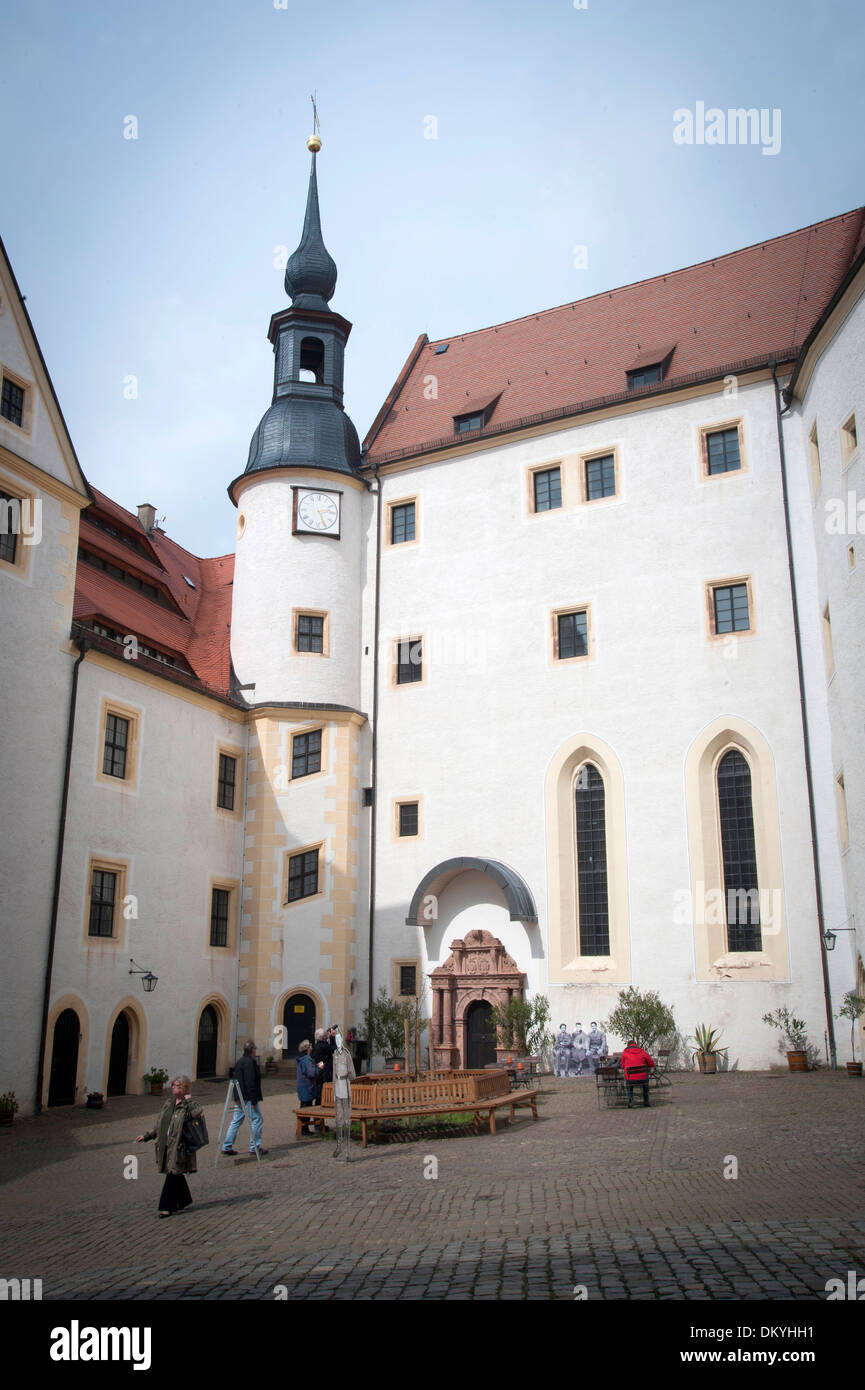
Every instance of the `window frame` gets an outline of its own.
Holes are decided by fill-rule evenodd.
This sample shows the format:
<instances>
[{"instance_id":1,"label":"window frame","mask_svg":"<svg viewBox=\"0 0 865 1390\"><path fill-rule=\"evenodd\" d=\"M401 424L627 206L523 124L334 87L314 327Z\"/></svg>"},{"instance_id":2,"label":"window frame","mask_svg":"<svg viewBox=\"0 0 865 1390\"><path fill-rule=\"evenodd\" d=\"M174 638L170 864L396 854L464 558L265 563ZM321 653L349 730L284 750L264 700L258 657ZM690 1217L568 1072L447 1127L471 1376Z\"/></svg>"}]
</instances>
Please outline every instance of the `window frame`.
<instances>
[{"instance_id":1,"label":"window frame","mask_svg":"<svg viewBox=\"0 0 865 1390\"><path fill-rule=\"evenodd\" d=\"M9 368L5 363L0 363L0 397L2 397L2 383L7 380L23 392L22 422L20 425L5 415L0 413L0 425L6 426L20 434L32 436L35 393L35 383L26 379L13 369Z\"/></svg>"},{"instance_id":2,"label":"window frame","mask_svg":"<svg viewBox=\"0 0 865 1390\"><path fill-rule=\"evenodd\" d=\"M563 468L561 463L555 463L545 466L531 468L531 502L533 514L539 515L565 510ZM554 474L558 474L559 503L555 506L539 507L538 502L538 491L537 486L539 478Z\"/></svg>"},{"instance_id":3,"label":"window frame","mask_svg":"<svg viewBox=\"0 0 865 1390\"><path fill-rule=\"evenodd\" d=\"M93 852L88 856L87 873L84 888L83 941L88 947L123 947L125 939L125 918L123 914L123 904L128 895L129 862ZM91 934L90 929L93 901L93 876L96 872L113 874L115 878L115 894L112 909L111 935Z\"/></svg>"},{"instance_id":4,"label":"window frame","mask_svg":"<svg viewBox=\"0 0 865 1390\"><path fill-rule=\"evenodd\" d=\"M427 677L427 667L423 658L423 652L425 641L423 634L416 634L391 638L391 657L389 675L389 685L391 689L400 690L422 687L426 685ZM405 645L415 646L420 643L421 658L420 662L409 664L419 666L421 674L416 680L402 681L398 679L400 667L400 648Z\"/></svg>"},{"instance_id":5,"label":"window frame","mask_svg":"<svg viewBox=\"0 0 865 1390\"><path fill-rule=\"evenodd\" d=\"M140 708L133 707L107 696L103 696L100 709L98 756L96 779L99 783L129 792L138 793L139 754L141 727L143 713ZM107 723L109 715L127 720L129 727L126 755L126 765L125 774L122 778L103 772L103 765L107 734Z\"/></svg>"},{"instance_id":6,"label":"window frame","mask_svg":"<svg viewBox=\"0 0 865 1390\"><path fill-rule=\"evenodd\" d=\"M420 540L420 518L419 493L386 501L385 530L385 548L389 549L400 550L417 546ZM414 507L414 536L411 540L397 541L392 540L393 530L393 514L398 508L410 506Z\"/></svg>"},{"instance_id":7,"label":"window frame","mask_svg":"<svg viewBox=\"0 0 865 1390\"><path fill-rule=\"evenodd\" d=\"M26 544L22 532L13 533L16 539L14 558L10 560L0 555L0 571L25 580L29 577L30 553L37 547L33 544ZM17 501L19 505L19 518L21 508L27 502L31 520L35 514L35 504L43 499L6 476L0 474L0 491L10 502Z\"/></svg>"},{"instance_id":8,"label":"window frame","mask_svg":"<svg viewBox=\"0 0 865 1390\"><path fill-rule=\"evenodd\" d=\"M324 840L316 843L300 846L284 853L282 892L282 908L291 908L303 903L308 903L325 896L325 866L323 853ZM316 875L317 887L315 893L307 894L293 898L289 897L291 878L291 861L313 854L317 854ZM309 871L304 869L302 877Z\"/></svg>"},{"instance_id":9,"label":"window frame","mask_svg":"<svg viewBox=\"0 0 865 1390\"><path fill-rule=\"evenodd\" d=\"M423 992L422 962L420 957L400 957L391 959L391 998L414 1001L420 998ZM401 989L401 971L405 968L414 968L416 990L414 994L402 994Z\"/></svg>"},{"instance_id":10,"label":"window frame","mask_svg":"<svg viewBox=\"0 0 865 1390\"><path fill-rule=\"evenodd\" d=\"M289 783L305 782L323 775L326 771L326 725L319 723L292 730L290 735L289 758ZM304 738L308 740L310 736L317 733L320 737L318 754L319 768L310 771L295 773L295 743L297 739ZM309 757L308 747L306 753L302 756Z\"/></svg>"},{"instance_id":11,"label":"window frame","mask_svg":"<svg viewBox=\"0 0 865 1390\"><path fill-rule=\"evenodd\" d=\"M594 660L594 627L592 615L592 603L588 601L566 605L550 610L549 619L550 661L554 666L564 666L574 663L590 661ZM586 617L586 643L587 649L585 653L567 657L559 656L559 618L575 615L583 612Z\"/></svg>"},{"instance_id":12,"label":"window frame","mask_svg":"<svg viewBox=\"0 0 865 1390\"><path fill-rule=\"evenodd\" d=\"M391 842L396 843L417 842L423 838L423 798L419 795L408 795L394 798L391 803ZM401 814L401 806L415 805L417 809L417 832L412 835L400 834Z\"/></svg>"},{"instance_id":13,"label":"window frame","mask_svg":"<svg viewBox=\"0 0 865 1390\"><path fill-rule=\"evenodd\" d=\"M609 503L620 497L619 445L614 445L608 448L603 448L581 453L578 457L578 461L580 481L580 496L582 504L594 506L600 503ZM590 464L603 461L611 457L613 461L613 477L614 489L612 493L593 498L589 498L588 469Z\"/></svg>"},{"instance_id":14,"label":"window frame","mask_svg":"<svg viewBox=\"0 0 865 1390\"><path fill-rule=\"evenodd\" d=\"M713 644L723 643L731 639L742 639L755 635L757 630L752 582L752 576L739 574L735 576L708 581L704 585L704 594L708 640ZM715 590L736 587L745 586L748 608L749 624L748 628L736 629L726 632L718 632L716 626Z\"/></svg>"},{"instance_id":15,"label":"window frame","mask_svg":"<svg viewBox=\"0 0 865 1390\"><path fill-rule=\"evenodd\" d=\"M295 654L306 657L329 658L331 654L330 641L330 615L329 610L317 610L305 607L292 609L291 619L292 627L292 649ZM322 651L303 650L300 646L300 638L299 627L301 618L322 619Z\"/></svg>"},{"instance_id":16,"label":"window frame","mask_svg":"<svg viewBox=\"0 0 865 1390\"><path fill-rule=\"evenodd\" d=\"M211 877L209 885L209 908L207 919L206 950L214 952L224 958L225 953L231 954L237 950L237 907L239 887L239 880L220 877ZM226 893L228 897L226 921L226 942L222 945L217 945L212 941L214 896L217 892Z\"/></svg>"},{"instance_id":17,"label":"window frame","mask_svg":"<svg viewBox=\"0 0 865 1390\"><path fill-rule=\"evenodd\" d=\"M745 445L744 416L736 417L699 426L699 445L701 480L705 482L715 482L721 479L739 476L749 471ZM710 473L709 440L712 435L725 433L737 429L739 454L739 468L717 473Z\"/></svg>"},{"instance_id":18,"label":"window frame","mask_svg":"<svg viewBox=\"0 0 865 1390\"><path fill-rule=\"evenodd\" d=\"M842 472L846 471L859 457L861 445L861 434L855 408L848 413L839 426L840 447Z\"/></svg>"}]
</instances>

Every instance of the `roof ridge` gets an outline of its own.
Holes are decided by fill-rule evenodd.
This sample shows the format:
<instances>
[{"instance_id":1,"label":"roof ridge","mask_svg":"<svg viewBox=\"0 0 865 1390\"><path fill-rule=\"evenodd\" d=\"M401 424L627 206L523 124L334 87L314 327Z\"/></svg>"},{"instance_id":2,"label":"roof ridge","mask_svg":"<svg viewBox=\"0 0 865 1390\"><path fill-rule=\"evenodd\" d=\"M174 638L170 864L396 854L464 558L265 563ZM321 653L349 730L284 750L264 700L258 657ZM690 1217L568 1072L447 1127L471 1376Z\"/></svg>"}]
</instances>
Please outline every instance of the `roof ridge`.
<instances>
[{"instance_id":1,"label":"roof ridge","mask_svg":"<svg viewBox=\"0 0 865 1390\"><path fill-rule=\"evenodd\" d=\"M439 344L473 337L513 325L541 318L578 305L585 305L641 286L663 281L696 269L722 261L727 261L759 247L790 240L833 223L839 223L848 218L865 213L865 204L845 212L773 237L761 238L743 247L671 270L601 291L583 298L564 302L539 311L535 311L477 329L460 332L429 340L428 346L433 348Z\"/></svg>"}]
</instances>

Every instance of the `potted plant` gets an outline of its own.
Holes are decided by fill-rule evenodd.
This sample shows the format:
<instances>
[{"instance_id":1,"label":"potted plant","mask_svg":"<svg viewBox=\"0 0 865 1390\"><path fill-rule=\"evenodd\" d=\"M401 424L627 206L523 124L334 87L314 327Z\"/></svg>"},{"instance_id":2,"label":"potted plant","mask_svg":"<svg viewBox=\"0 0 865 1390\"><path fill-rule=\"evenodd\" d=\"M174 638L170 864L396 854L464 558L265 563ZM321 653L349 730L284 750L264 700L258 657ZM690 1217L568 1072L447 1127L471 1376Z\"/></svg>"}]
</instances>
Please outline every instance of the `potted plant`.
<instances>
[{"instance_id":1,"label":"potted plant","mask_svg":"<svg viewBox=\"0 0 865 1390\"><path fill-rule=\"evenodd\" d=\"M789 1071L808 1071L808 1043L805 1021L795 1018L785 1006L763 1015L762 1021L782 1033L781 1049L786 1051Z\"/></svg>"},{"instance_id":2,"label":"potted plant","mask_svg":"<svg viewBox=\"0 0 865 1390\"><path fill-rule=\"evenodd\" d=\"M727 1049L718 1046L721 1034L720 1030L715 1030L704 1024L695 1026L694 1045L691 1049L693 1057L696 1059L700 1072L704 1074L715 1074L717 1069L717 1056L727 1052Z\"/></svg>"},{"instance_id":3,"label":"potted plant","mask_svg":"<svg viewBox=\"0 0 865 1390\"><path fill-rule=\"evenodd\" d=\"M849 1019L851 1024L851 1056L853 1060L846 1063L848 1076L855 1077L861 1077L863 1073L863 1063L855 1060L855 1024L865 1013L865 997L861 996L854 990L850 990L845 994L837 1017Z\"/></svg>"},{"instance_id":4,"label":"potted plant","mask_svg":"<svg viewBox=\"0 0 865 1390\"><path fill-rule=\"evenodd\" d=\"M94 1091L92 1092L87 1092L85 1103L85 1108L102 1108L104 1099L104 1093Z\"/></svg>"},{"instance_id":5,"label":"potted plant","mask_svg":"<svg viewBox=\"0 0 865 1390\"><path fill-rule=\"evenodd\" d=\"M274 1056L271 1054L266 1056L265 1063L265 1069L266 1073L275 1073L278 1069Z\"/></svg>"},{"instance_id":6,"label":"potted plant","mask_svg":"<svg viewBox=\"0 0 865 1390\"><path fill-rule=\"evenodd\" d=\"M14 1120L14 1115L18 1109L18 1103L14 1091L9 1091L0 1096L0 1124L11 1125Z\"/></svg>"},{"instance_id":7,"label":"potted plant","mask_svg":"<svg viewBox=\"0 0 865 1390\"><path fill-rule=\"evenodd\" d=\"M163 1085L168 1081L169 1077L168 1072L163 1068L156 1067L144 1073L143 1078L144 1082L150 1086L151 1095L157 1096L162 1094Z\"/></svg>"},{"instance_id":8,"label":"potted plant","mask_svg":"<svg viewBox=\"0 0 865 1390\"><path fill-rule=\"evenodd\" d=\"M384 1056L386 1063L405 1062L405 1024L413 1022L415 1011L413 1000L398 1000L390 997L382 985L371 1007L363 1011L363 1026L371 1054L378 1053Z\"/></svg>"}]
</instances>

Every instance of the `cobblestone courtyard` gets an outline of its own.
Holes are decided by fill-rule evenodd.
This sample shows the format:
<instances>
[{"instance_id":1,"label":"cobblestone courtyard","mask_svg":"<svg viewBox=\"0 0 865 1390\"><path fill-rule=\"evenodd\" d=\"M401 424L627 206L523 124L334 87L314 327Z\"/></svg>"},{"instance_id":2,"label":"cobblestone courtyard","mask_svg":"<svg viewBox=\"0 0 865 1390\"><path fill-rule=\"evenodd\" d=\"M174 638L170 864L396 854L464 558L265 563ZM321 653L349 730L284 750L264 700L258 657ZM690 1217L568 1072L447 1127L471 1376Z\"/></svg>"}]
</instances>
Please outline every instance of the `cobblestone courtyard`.
<instances>
[{"instance_id":1,"label":"cobblestone courtyard","mask_svg":"<svg viewBox=\"0 0 865 1390\"><path fill-rule=\"evenodd\" d=\"M205 1105L212 1145L200 1156L192 1209L166 1222L155 1217L159 1183L151 1145L135 1145L134 1136L153 1122L161 1101L140 1097L114 1098L100 1111L59 1108L0 1132L0 1209L4 1229L2 1277L40 1278L43 1299L274 1299L276 1288L312 1299L571 1299L580 1284L587 1299L824 1300L827 1280L865 1274L864 1084L841 1073L676 1076L664 1105L599 1111L593 1082L545 1078L537 1125L524 1112L495 1136L423 1137L354 1151L351 1166L332 1160L332 1141L294 1138L292 1083L265 1078L264 1159L213 1157L226 1085L198 1083L195 1094ZM127 1155L138 1157L138 1179L124 1178ZM245 1125L235 1146L249 1149Z\"/></svg>"}]
</instances>

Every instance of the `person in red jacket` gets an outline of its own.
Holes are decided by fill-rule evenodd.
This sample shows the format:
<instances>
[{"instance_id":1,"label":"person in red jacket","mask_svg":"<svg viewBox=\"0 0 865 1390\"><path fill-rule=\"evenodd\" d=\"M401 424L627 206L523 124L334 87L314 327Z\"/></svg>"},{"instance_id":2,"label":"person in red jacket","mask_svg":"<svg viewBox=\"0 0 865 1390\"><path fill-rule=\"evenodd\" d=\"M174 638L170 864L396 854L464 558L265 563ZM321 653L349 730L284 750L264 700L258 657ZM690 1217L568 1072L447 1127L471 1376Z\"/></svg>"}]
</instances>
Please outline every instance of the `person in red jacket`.
<instances>
[{"instance_id":1,"label":"person in red jacket","mask_svg":"<svg viewBox=\"0 0 865 1390\"><path fill-rule=\"evenodd\" d=\"M654 1061L650 1055L631 1038L627 1043L622 1055L620 1064L625 1074L628 1094L628 1107L632 1107L634 1085L642 1085L644 1098L644 1105L649 1107L649 1082L648 1078L649 1070L655 1066ZM629 1075L629 1069L638 1069L633 1071Z\"/></svg>"}]
</instances>

